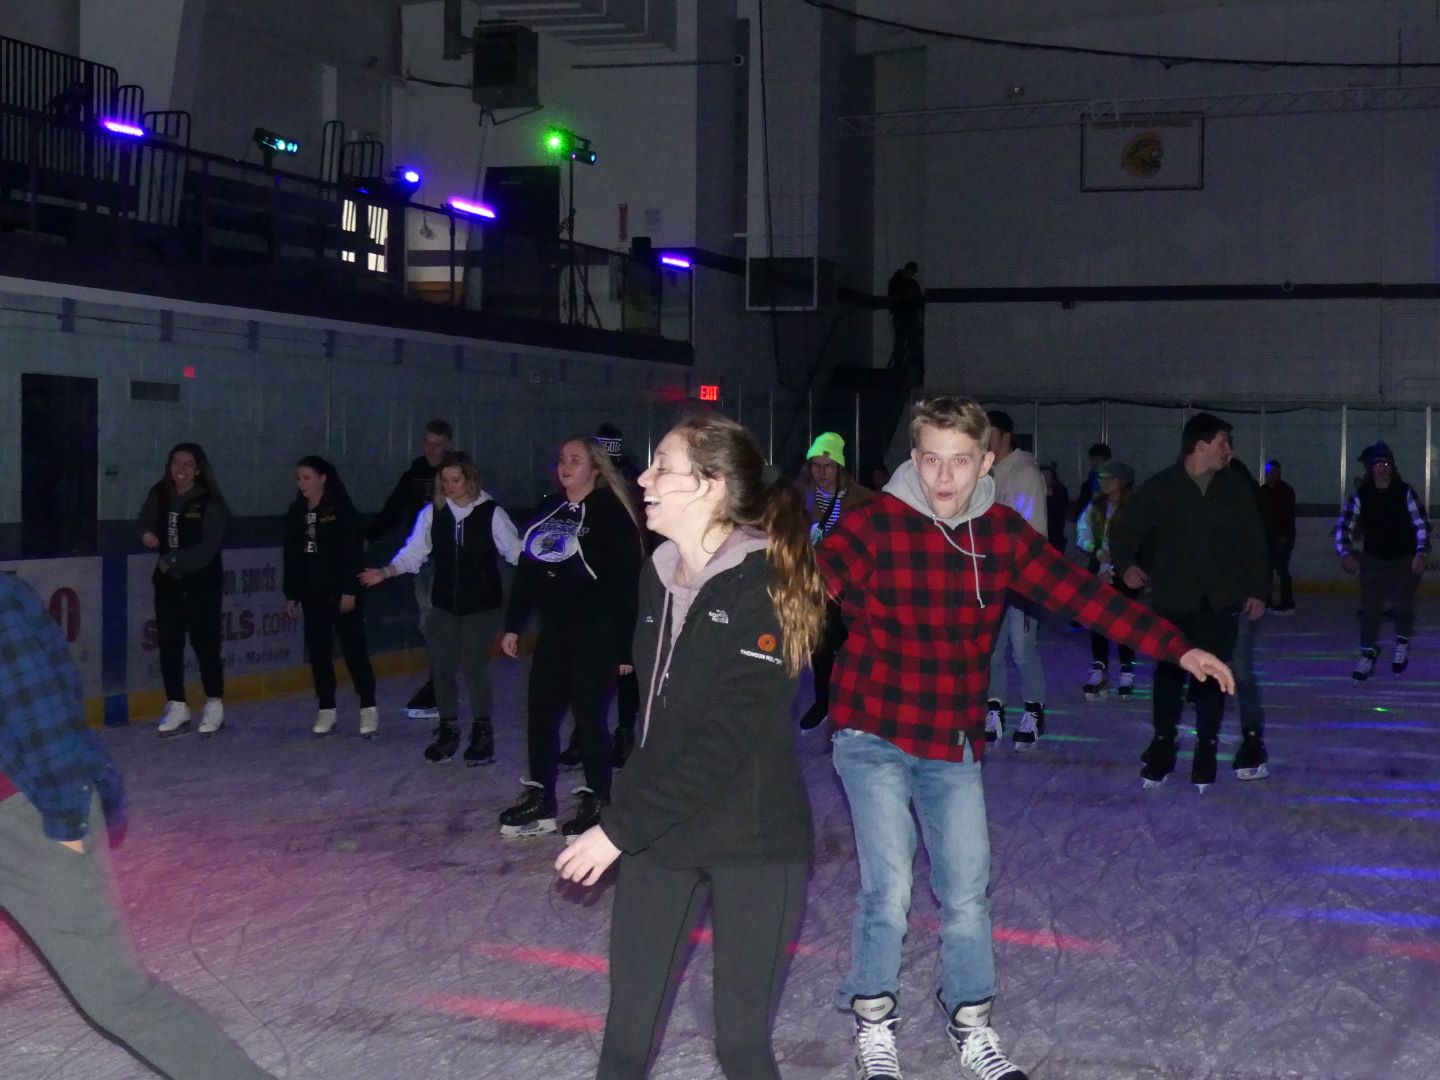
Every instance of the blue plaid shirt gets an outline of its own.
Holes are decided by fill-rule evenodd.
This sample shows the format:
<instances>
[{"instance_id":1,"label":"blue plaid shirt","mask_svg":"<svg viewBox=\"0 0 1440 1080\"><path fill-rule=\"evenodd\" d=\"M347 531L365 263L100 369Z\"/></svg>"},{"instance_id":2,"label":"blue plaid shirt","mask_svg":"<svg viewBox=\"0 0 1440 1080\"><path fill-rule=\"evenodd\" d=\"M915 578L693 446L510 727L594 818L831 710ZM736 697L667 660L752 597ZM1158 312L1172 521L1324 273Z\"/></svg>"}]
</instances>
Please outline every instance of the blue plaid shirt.
<instances>
[{"instance_id":1,"label":"blue plaid shirt","mask_svg":"<svg viewBox=\"0 0 1440 1080\"><path fill-rule=\"evenodd\" d=\"M116 824L123 810L123 781L96 734L86 725L80 680L63 636L32 589L10 573L0 573L0 770L41 813L45 834L54 840L76 840L86 835L92 797L98 790L110 823Z\"/></svg>"}]
</instances>

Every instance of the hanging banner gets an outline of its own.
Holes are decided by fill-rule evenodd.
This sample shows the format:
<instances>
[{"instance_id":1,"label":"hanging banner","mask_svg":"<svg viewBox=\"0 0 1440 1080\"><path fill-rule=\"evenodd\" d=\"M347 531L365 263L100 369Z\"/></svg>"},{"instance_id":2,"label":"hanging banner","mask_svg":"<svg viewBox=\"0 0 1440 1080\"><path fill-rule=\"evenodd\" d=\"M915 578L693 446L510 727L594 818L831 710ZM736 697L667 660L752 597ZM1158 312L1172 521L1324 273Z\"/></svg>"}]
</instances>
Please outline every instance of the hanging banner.
<instances>
[{"instance_id":1,"label":"hanging banner","mask_svg":"<svg viewBox=\"0 0 1440 1080\"><path fill-rule=\"evenodd\" d=\"M100 697L102 689L102 560L98 557L23 560L0 562L0 570L14 573L36 591L65 636L71 655L81 675L83 691L87 698Z\"/></svg>"},{"instance_id":2,"label":"hanging banner","mask_svg":"<svg viewBox=\"0 0 1440 1080\"><path fill-rule=\"evenodd\" d=\"M1198 190L1203 188L1204 118L1199 114L1166 114L1128 117L1108 120L1081 120L1081 189L1088 192L1160 190Z\"/></svg>"},{"instance_id":3,"label":"hanging banner","mask_svg":"<svg viewBox=\"0 0 1440 1080\"><path fill-rule=\"evenodd\" d=\"M223 669L227 676L274 670L301 664L304 659L301 618L288 616L282 588L282 548L225 549L221 627ZM132 691L161 685L154 606L152 577L157 561L154 554L141 554L127 559L128 624L127 629L127 686ZM185 650L186 682L198 681L198 668L188 641Z\"/></svg>"}]
</instances>

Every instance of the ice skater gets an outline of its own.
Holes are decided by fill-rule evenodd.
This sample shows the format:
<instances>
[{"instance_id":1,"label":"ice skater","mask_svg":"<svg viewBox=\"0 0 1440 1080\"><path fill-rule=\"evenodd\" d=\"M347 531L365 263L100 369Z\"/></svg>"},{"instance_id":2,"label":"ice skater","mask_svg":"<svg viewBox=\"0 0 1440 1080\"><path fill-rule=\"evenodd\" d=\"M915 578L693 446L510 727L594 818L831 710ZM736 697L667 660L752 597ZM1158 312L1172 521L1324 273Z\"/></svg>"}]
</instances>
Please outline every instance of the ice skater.
<instances>
[{"instance_id":1,"label":"ice skater","mask_svg":"<svg viewBox=\"0 0 1440 1080\"><path fill-rule=\"evenodd\" d=\"M1408 667L1414 624L1414 601L1430 546L1428 518L1413 489L1401 477L1387 443L1380 441L1362 451L1361 460L1367 472L1342 511L1335 528L1334 545L1346 574L1359 574L1361 587L1360 656L1351 675L1358 686L1372 675L1379 653L1379 625L1388 599L1394 610L1396 636L1390 668L1398 675Z\"/></svg>"},{"instance_id":2,"label":"ice skater","mask_svg":"<svg viewBox=\"0 0 1440 1080\"><path fill-rule=\"evenodd\" d=\"M365 532L365 541L372 542L399 528L406 530L406 536L412 535L419 513L434 501L439 467L453 445L453 429L448 421L436 418L427 423L422 436L421 453L400 476L393 490ZM414 588L421 638L425 636L431 602L431 569L427 567L415 575ZM407 701L407 714L413 718L434 718L438 716L433 683L428 680Z\"/></svg>"},{"instance_id":3,"label":"ice skater","mask_svg":"<svg viewBox=\"0 0 1440 1080\"><path fill-rule=\"evenodd\" d=\"M858 507L816 551L831 594L845 599L858 612L837 661L833 759L850 807L861 877L849 972L838 990L836 1006L854 1015L856 1074L864 1080L898 1077L899 975L911 898L918 817L942 913L940 1007L961 1068L988 1080L1024 1080L1025 1073L1005 1056L990 1020L996 984L989 901L989 849L980 759L985 749L984 708L989 658L1001 626L1007 595L1013 591L1148 654L1176 663L1195 676L1234 689L1228 669L1214 655L1191 647L1175 627L1066 560L1016 512L995 502L987 414L973 401L942 396L913 406L910 460L899 467L880 497Z\"/></svg>"},{"instance_id":4,"label":"ice skater","mask_svg":"<svg viewBox=\"0 0 1440 1080\"><path fill-rule=\"evenodd\" d=\"M424 749L424 758L433 764L451 760L461 744L457 674L463 672L473 721L464 760L470 766L492 763L494 754L492 690L487 672L494 641L501 628L502 587L499 560L515 565L521 552L517 530L505 510L483 489L480 470L467 453L450 452L441 460L434 500L422 509L405 544L385 568L363 570L357 579L368 588L399 574L417 574L428 565L433 566L425 634L438 717L433 742Z\"/></svg>"},{"instance_id":5,"label":"ice skater","mask_svg":"<svg viewBox=\"0 0 1440 1080\"><path fill-rule=\"evenodd\" d=\"M500 814L500 835L509 839L555 834L559 729L567 708L573 715L580 741L585 782L572 793L578 796L575 812L560 830L568 837L582 833L598 821L602 805L609 800L612 762L606 714L618 677L631 671L630 645L634 627L637 579L644 555L640 524L625 484L601 444L591 436L575 436L560 445L555 472L561 491L546 498L521 541L521 555L506 615L502 651L513 659L519 655L519 634L536 613L540 624L529 680L527 737L529 769L520 801Z\"/></svg>"},{"instance_id":6,"label":"ice skater","mask_svg":"<svg viewBox=\"0 0 1440 1080\"><path fill-rule=\"evenodd\" d=\"M1119 461L1107 461L1099 467L1099 493L1080 517L1077 527L1077 547L1090 556L1090 569L1104 583L1134 600L1139 593L1116 578L1109 548L1109 529L1114 518L1133 497L1134 473L1128 465ZM1101 633L1091 632L1092 666L1082 689L1083 696L1090 701L1102 700L1109 681L1110 640ZM1117 697L1129 701L1135 685L1135 650L1120 642L1116 650L1120 667L1116 688Z\"/></svg>"},{"instance_id":7,"label":"ice skater","mask_svg":"<svg viewBox=\"0 0 1440 1080\"><path fill-rule=\"evenodd\" d=\"M184 648L187 635L197 660L205 701L199 726L202 737L219 733L224 723L222 660L221 656L222 566L221 551L230 511L202 446L187 441L171 448L164 475L151 488L140 513L141 540L147 548L160 552L153 578L158 651L167 704L156 731L163 739L189 732L191 717L185 694Z\"/></svg>"},{"instance_id":8,"label":"ice skater","mask_svg":"<svg viewBox=\"0 0 1440 1080\"><path fill-rule=\"evenodd\" d=\"M379 718L375 695L376 684L366 641L361 590L357 580L365 565L359 517L336 467L324 458L307 455L297 463L295 474L297 493L285 517L282 585L290 618L303 617L304 637L317 699L317 715L312 730L318 738L332 734L337 724L336 678L333 660L334 638L339 638L346 665L360 705L359 734L368 739L378 734Z\"/></svg>"},{"instance_id":9,"label":"ice skater","mask_svg":"<svg viewBox=\"0 0 1440 1080\"><path fill-rule=\"evenodd\" d=\"M0 907L14 920L83 1015L159 1075L175 1080L272 1080L199 1008L138 966L108 879L107 825L118 827L123 817L123 781L96 735L87 727L79 677L63 637L32 589L9 573L0 573Z\"/></svg>"},{"instance_id":10,"label":"ice skater","mask_svg":"<svg viewBox=\"0 0 1440 1080\"><path fill-rule=\"evenodd\" d=\"M601 1080L642 1080L675 976L707 897L713 926L716 1048L721 1070L730 1080L772 1080L779 1077L771 1042L773 1014L803 905L812 841L811 816L788 721L799 673L821 636L826 596L811 548L806 510L788 479L765 485L763 453L753 437L730 419L708 416L681 423L660 442L652 466L641 477L649 527L666 538L642 573L634 655L645 692L642 738L598 824L580 835L555 863L562 877L590 885L618 858L610 948L610 1003L597 1077Z\"/></svg>"},{"instance_id":11,"label":"ice skater","mask_svg":"<svg viewBox=\"0 0 1440 1080\"><path fill-rule=\"evenodd\" d=\"M1238 616L1254 621L1264 614L1270 576L1263 526L1252 484L1228 466L1233 455L1230 423L1203 411L1192 416L1182 428L1181 460L1148 479L1110 529L1110 547L1116 572L1132 590L1150 585L1156 611L1182 629L1188 638L1228 662L1234 653ZM1153 679L1152 739L1142 755L1142 784L1148 788L1162 784L1174 770L1178 748L1178 728L1186 697L1186 671L1169 660L1160 662ZM1219 739L1226 698L1212 682L1192 681L1189 692L1195 707L1197 739L1190 779L1202 792L1215 782ZM1265 763L1264 742L1247 736L1235 756L1234 768L1247 769Z\"/></svg>"}]
</instances>

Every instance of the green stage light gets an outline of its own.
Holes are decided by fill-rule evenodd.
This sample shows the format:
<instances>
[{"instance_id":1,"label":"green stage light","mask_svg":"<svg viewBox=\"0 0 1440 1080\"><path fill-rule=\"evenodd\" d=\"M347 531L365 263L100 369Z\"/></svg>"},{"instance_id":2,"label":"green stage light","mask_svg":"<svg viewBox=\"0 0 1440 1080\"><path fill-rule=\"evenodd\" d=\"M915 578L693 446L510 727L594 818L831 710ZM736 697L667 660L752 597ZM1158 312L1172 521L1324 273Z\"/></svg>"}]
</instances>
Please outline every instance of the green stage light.
<instances>
[{"instance_id":1,"label":"green stage light","mask_svg":"<svg viewBox=\"0 0 1440 1080\"><path fill-rule=\"evenodd\" d=\"M566 137L570 134L562 129L547 129L544 138L544 144L547 150L553 153L562 153L570 140Z\"/></svg>"}]
</instances>

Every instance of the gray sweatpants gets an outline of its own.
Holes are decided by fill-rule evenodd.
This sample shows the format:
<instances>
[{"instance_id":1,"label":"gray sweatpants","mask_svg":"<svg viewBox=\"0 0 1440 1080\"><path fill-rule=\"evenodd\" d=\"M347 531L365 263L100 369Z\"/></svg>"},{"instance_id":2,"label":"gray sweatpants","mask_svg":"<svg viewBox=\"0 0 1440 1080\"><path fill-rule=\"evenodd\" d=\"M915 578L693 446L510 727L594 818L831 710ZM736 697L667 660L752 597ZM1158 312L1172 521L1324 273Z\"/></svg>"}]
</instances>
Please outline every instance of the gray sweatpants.
<instances>
[{"instance_id":1,"label":"gray sweatpants","mask_svg":"<svg viewBox=\"0 0 1440 1080\"><path fill-rule=\"evenodd\" d=\"M1411 570L1413 556L1409 555L1394 559L1384 559L1364 552L1360 559L1361 609L1359 616L1361 647L1374 648L1378 644L1381 620L1388 601L1394 608L1396 636L1409 639L1413 634L1414 622L1414 599L1420 580Z\"/></svg>"},{"instance_id":2,"label":"gray sweatpants","mask_svg":"<svg viewBox=\"0 0 1440 1080\"><path fill-rule=\"evenodd\" d=\"M156 1070L175 1080L272 1080L203 1011L139 967L109 886L107 834L97 798L93 803L84 853L76 853L44 835L40 814L22 794L0 801L0 905L26 934L82 1011L92 1022Z\"/></svg>"},{"instance_id":3,"label":"gray sweatpants","mask_svg":"<svg viewBox=\"0 0 1440 1080\"><path fill-rule=\"evenodd\" d=\"M492 696L488 673L488 665L494 642L503 625L503 614L500 609L464 615L457 615L432 607L427 620L426 635L437 711L441 719L457 719L459 704L456 676L458 671L464 675L472 717L485 718L492 716Z\"/></svg>"}]
</instances>

